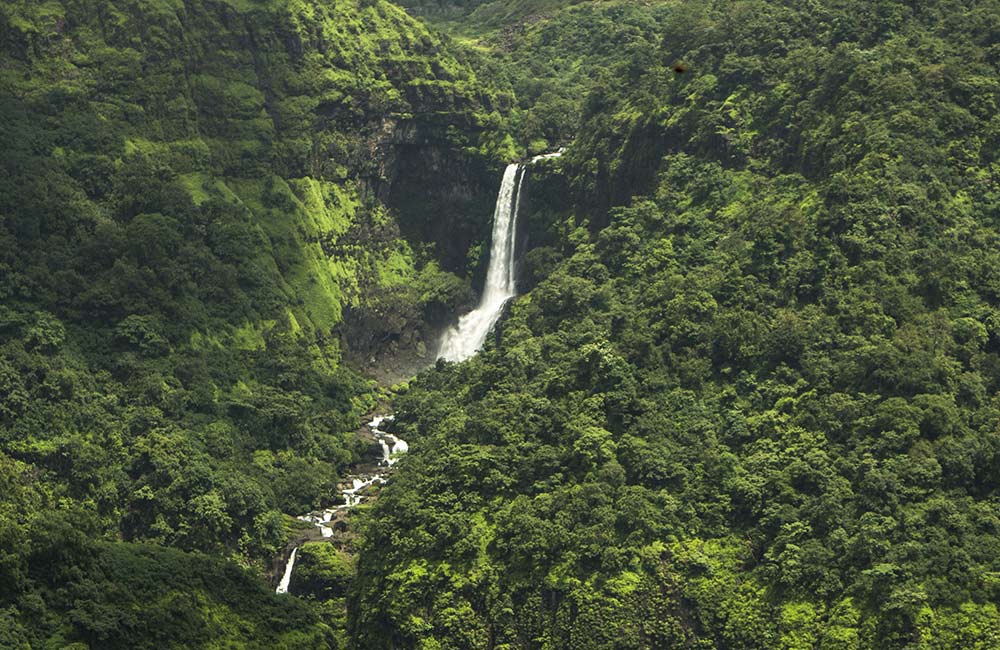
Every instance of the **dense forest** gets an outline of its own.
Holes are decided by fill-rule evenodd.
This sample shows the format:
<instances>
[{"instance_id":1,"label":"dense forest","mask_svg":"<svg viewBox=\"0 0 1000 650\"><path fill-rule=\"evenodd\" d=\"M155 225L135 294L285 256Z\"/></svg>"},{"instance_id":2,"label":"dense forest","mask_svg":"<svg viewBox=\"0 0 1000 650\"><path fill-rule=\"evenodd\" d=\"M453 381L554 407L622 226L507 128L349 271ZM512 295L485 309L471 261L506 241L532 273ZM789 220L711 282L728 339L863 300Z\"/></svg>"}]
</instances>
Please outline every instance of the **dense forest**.
<instances>
[{"instance_id":1,"label":"dense forest","mask_svg":"<svg viewBox=\"0 0 1000 650\"><path fill-rule=\"evenodd\" d=\"M507 154L498 124L511 92L478 81L469 58L388 3L46 2L23 1L0 6L0 270L0 647L56 647L75 642L103 648L163 647L159 641L239 639L242 624L226 624L229 608L244 607L268 633L253 637L262 648L283 625L302 638L291 645L314 647L314 634L291 625L299 610L260 600L261 572L286 542L290 515L333 500L337 478L361 450L354 434L359 417L380 398L376 387L343 361L366 352L370 341L346 335L379 315L376 343L419 334L422 316L468 300L469 281L445 270L431 245L402 237L402 228L420 231L419 215L393 211L387 177L418 182L393 166L392 147L421 146L429 158L462 160L471 177ZM177 637L152 625L142 641L142 590L160 590L164 612L175 611L205 627ZM202 552L256 571L256 583L208 560L161 553L160 548ZM216 571L233 584L193 590L157 575L211 579ZM108 594L108 580L127 572L143 589L120 585ZM469 225L469 241L480 235L488 213ZM133 551L106 542L153 544ZM275 611L273 627L256 606Z\"/></svg>"},{"instance_id":2,"label":"dense forest","mask_svg":"<svg viewBox=\"0 0 1000 650\"><path fill-rule=\"evenodd\" d=\"M0 10L0 648L91 648L708 649L931 650L1000 648L1000 8L998 0L649 0L214 0L14 0ZM462 363L432 362L437 331L474 302L487 262L493 201L504 164L560 147L565 154L531 166L522 213L518 295L480 354ZM273 594L273 564L296 534L294 515L335 502L338 482L369 450L356 433L363 416L389 401L410 448L375 501L351 510L351 544L306 543L290 594ZM395 386L370 379L397 357L428 368Z\"/></svg>"}]
</instances>

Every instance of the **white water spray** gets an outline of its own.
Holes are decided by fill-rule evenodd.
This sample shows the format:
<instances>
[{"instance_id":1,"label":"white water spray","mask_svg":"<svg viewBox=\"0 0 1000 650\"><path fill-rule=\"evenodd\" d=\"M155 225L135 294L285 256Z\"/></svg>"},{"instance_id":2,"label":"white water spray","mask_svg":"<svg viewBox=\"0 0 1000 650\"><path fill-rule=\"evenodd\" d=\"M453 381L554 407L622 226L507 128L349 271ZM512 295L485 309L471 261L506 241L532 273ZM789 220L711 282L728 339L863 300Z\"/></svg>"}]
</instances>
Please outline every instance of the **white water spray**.
<instances>
[{"instance_id":1,"label":"white water spray","mask_svg":"<svg viewBox=\"0 0 1000 650\"><path fill-rule=\"evenodd\" d=\"M298 549L297 547L292 550L285 568L283 576L275 592L281 594L288 592L289 587Z\"/></svg>"},{"instance_id":2,"label":"white water spray","mask_svg":"<svg viewBox=\"0 0 1000 650\"><path fill-rule=\"evenodd\" d=\"M519 164L511 164L505 170L494 213L491 248L484 290L479 304L476 309L460 318L458 325L446 331L441 341L438 356L449 361L461 361L474 355L481 347L499 317L506 302L516 294L515 281L515 245L517 212L521 202L521 187L524 176L523 167Z\"/></svg>"},{"instance_id":3,"label":"white water spray","mask_svg":"<svg viewBox=\"0 0 1000 650\"><path fill-rule=\"evenodd\" d=\"M517 219L522 201L522 188L527 166L516 163L507 166L504 173L494 212L491 249L485 286L480 302L476 309L460 318L458 325L447 330L442 337L437 356L448 361L459 362L473 356L482 346L501 314L505 304L516 295L515 272L516 263L515 250ZM535 156L529 161L529 165L544 159L556 158L562 155L563 149L554 152Z\"/></svg>"}]
</instances>

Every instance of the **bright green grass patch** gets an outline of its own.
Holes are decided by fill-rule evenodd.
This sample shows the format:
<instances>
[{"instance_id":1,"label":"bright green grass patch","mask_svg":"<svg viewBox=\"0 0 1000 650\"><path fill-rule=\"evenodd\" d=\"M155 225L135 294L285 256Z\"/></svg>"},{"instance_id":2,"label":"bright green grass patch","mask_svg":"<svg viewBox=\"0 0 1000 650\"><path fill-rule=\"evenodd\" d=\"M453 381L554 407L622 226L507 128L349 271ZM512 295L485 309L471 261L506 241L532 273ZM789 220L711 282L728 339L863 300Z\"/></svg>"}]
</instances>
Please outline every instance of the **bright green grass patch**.
<instances>
[{"instance_id":1,"label":"bright green grass patch","mask_svg":"<svg viewBox=\"0 0 1000 650\"><path fill-rule=\"evenodd\" d=\"M285 181L276 176L263 181L241 179L228 181L231 187L253 214L256 222L263 228L271 243L271 255L282 280L280 284L282 291L288 296L299 325L305 327L306 323L322 331L328 331L340 322L342 313L342 291L319 241L320 232L316 224L337 225L331 214L316 210L310 211L293 193Z\"/></svg>"},{"instance_id":2,"label":"bright green grass patch","mask_svg":"<svg viewBox=\"0 0 1000 650\"><path fill-rule=\"evenodd\" d=\"M410 283L413 279L415 271L411 247L404 241L399 241L396 246L389 254L386 260L378 265L380 285L387 288L398 286Z\"/></svg>"},{"instance_id":3,"label":"bright green grass patch","mask_svg":"<svg viewBox=\"0 0 1000 650\"><path fill-rule=\"evenodd\" d=\"M310 234L322 234L328 236L339 236L345 233L350 226L354 215L361 204L353 187L306 177L306 178L288 180L288 186L306 217L306 222L312 226Z\"/></svg>"}]
</instances>

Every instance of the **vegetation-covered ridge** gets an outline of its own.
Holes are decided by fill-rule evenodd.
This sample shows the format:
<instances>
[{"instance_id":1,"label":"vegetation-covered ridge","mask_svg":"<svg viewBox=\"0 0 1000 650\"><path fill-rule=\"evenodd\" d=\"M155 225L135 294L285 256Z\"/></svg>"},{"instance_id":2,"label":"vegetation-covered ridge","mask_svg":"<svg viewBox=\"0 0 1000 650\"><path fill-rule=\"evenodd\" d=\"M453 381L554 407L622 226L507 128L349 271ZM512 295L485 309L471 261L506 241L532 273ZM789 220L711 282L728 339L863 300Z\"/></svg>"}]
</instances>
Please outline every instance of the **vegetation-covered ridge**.
<instances>
[{"instance_id":1,"label":"vegetation-covered ridge","mask_svg":"<svg viewBox=\"0 0 1000 650\"><path fill-rule=\"evenodd\" d=\"M0 648L97 648L702 649L938 650L1000 646L1000 235L1000 4L995 0L708 0L400 0L411 11L446 22L447 38L383 0L13 0L0 10ZM563 157L531 168L521 212L524 290L479 357L427 371L396 399L398 433L413 445L373 507L355 510L356 556L323 541L302 545L290 596L274 596L260 576L295 524L285 514L309 510L334 495L337 477L359 454L353 431L377 395L343 358L418 340L420 323L441 320L470 296L468 277L482 270L498 163L571 143Z\"/></svg>"},{"instance_id":2,"label":"vegetation-covered ridge","mask_svg":"<svg viewBox=\"0 0 1000 650\"><path fill-rule=\"evenodd\" d=\"M442 270L431 246L401 237L397 217L380 200L407 171L392 167L396 148L425 149L479 166L510 154L497 126L510 94L479 79L466 55L394 6L384 2L268 0L45 1L18 0L0 5L0 485L0 647L208 647L315 647L317 619L314 607L275 607L263 591L215 560L138 548L95 545L100 540L150 543L212 554L260 569L287 539L286 513L304 512L333 497L338 473L358 454L353 433L375 397L373 388L340 359L354 344L344 320L379 314L377 334L385 342L421 325L425 313L447 311L468 297L468 281ZM223 582L205 590L158 584L185 562L210 564ZM170 613L192 625L178 636L154 623ZM134 559L136 575L117 588L123 568ZM146 592L157 592L155 606L143 600Z\"/></svg>"},{"instance_id":3,"label":"vegetation-covered ridge","mask_svg":"<svg viewBox=\"0 0 1000 650\"><path fill-rule=\"evenodd\" d=\"M397 405L397 426L414 449L367 519L349 626L360 648L983 648L1000 643L1000 499L1000 346L998 102L1000 98L1000 6L994 0L751 2L588 3L557 13L546 24L642 24L649 45L622 49L615 68L597 79L580 107L579 135L560 163L573 208L557 214L548 199L525 220L549 219L544 245L528 253L541 282L514 304L495 344L463 365L442 364L413 383Z\"/></svg>"}]
</instances>

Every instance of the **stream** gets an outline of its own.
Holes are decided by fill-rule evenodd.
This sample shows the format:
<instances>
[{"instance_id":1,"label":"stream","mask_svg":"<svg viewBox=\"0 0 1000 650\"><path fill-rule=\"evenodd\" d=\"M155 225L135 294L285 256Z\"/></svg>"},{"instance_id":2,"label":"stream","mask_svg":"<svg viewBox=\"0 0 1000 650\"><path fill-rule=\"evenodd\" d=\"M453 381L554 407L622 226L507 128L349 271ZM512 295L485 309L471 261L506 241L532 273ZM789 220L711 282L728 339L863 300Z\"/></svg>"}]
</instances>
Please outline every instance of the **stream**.
<instances>
[{"instance_id":1,"label":"stream","mask_svg":"<svg viewBox=\"0 0 1000 650\"><path fill-rule=\"evenodd\" d=\"M401 455L407 452L409 448L406 441L381 429L382 424L393 420L391 415L377 415L367 425L380 446L381 456L377 463L375 471L356 474L347 476L345 485L351 485L341 489L340 493L343 503L327 509L313 511L296 517L300 521L311 523L319 529L322 538L332 538L334 533L333 525L338 516L345 511L362 503L367 497L365 491L373 485L385 484L393 467ZM276 593L287 593L290 585L298 550L296 545L287 559L281 580L276 589Z\"/></svg>"}]
</instances>

